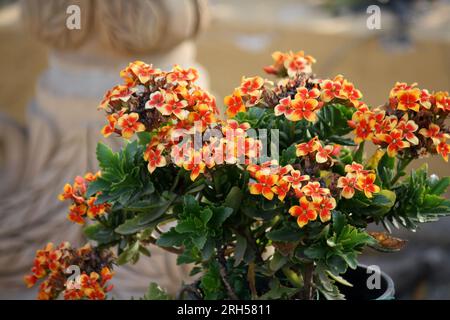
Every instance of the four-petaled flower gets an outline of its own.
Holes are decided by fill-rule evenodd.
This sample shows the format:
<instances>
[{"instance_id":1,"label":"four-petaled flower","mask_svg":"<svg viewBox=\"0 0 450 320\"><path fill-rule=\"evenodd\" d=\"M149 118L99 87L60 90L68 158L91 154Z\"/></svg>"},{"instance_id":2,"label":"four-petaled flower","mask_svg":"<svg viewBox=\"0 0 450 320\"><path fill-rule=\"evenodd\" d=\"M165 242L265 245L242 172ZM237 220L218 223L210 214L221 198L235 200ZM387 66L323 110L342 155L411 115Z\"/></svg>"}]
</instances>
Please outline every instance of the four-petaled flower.
<instances>
[{"instance_id":1,"label":"four-petaled flower","mask_svg":"<svg viewBox=\"0 0 450 320\"><path fill-rule=\"evenodd\" d=\"M299 205L294 206L289 209L289 214L297 218L297 223L301 229L302 228L310 221L313 221L317 219L317 213L314 209L312 205L307 199L306 197L302 197L299 201Z\"/></svg>"},{"instance_id":2,"label":"four-petaled flower","mask_svg":"<svg viewBox=\"0 0 450 320\"><path fill-rule=\"evenodd\" d=\"M233 117L240 112L245 112L246 108L244 104L241 96L239 92L239 91L236 90L233 94L233 95L225 97L224 99L224 103L227 107L227 108L226 112L228 117L232 118Z\"/></svg>"},{"instance_id":3,"label":"four-petaled flower","mask_svg":"<svg viewBox=\"0 0 450 320\"><path fill-rule=\"evenodd\" d=\"M271 200L273 199L274 193L272 189L273 186L277 184L279 177L278 175L270 174L266 174L266 173L262 171L258 171L255 176L257 182L253 183L249 183L249 189L250 193L254 195L258 195L262 194L266 199Z\"/></svg>"},{"instance_id":4,"label":"four-petaled flower","mask_svg":"<svg viewBox=\"0 0 450 320\"><path fill-rule=\"evenodd\" d=\"M118 125L122 128L121 130L121 134L123 138L127 139L131 138L134 134L136 132L141 132L145 131L145 125L138 121L139 117L138 113L134 113L125 114L121 116L118 120Z\"/></svg>"},{"instance_id":5,"label":"four-petaled flower","mask_svg":"<svg viewBox=\"0 0 450 320\"><path fill-rule=\"evenodd\" d=\"M357 183L357 187L361 190L363 191L367 198L372 198L373 194L373 193L377 193L380 191L380 187L374 184L374 183L376 179L376 175L373 173L369 173L371 174L364 175L358 178Z\"/></svg>"},{"instance_id":6,"label":"four-petaled flower","mask_svg":"<svg viewBox=\"0 0 450 320\"><path fill-rule=\"evenodd\" d=\"M397 108L404 111L411 110L418 112L420 108L419 101L421 95L421 91L416 88L400 91L397 93L398 103Z\"/></svg>"},{"instance_id":7,"label":"four-petaled flower","mask_svg":"<svg viewBox=\"0 0 450 320\"><path fill-rule=\"evenodd\" d=\"M410 147L410 143L406 141L403 141L403 132L402 130L394 129L388 134L384 134L380 136L381 140L389 145L387 147L387 152L390 157L395 157L397 154L399 150Z\"/></svg>"},{"instance_id":8,"label":"four-petaled flower","mask_svg":"<svg viewBox=\"0 0 450 320\"><path fill-rule=\"evenodd\" d=\"M150 173L153 173L156 168L166 166L166 159L162 154L163 149L162 147L158 147L156 148L147 148L145 152L144 153L144 160L149 162L148 163L148 169Z\"/></svg>"}]
</instances>

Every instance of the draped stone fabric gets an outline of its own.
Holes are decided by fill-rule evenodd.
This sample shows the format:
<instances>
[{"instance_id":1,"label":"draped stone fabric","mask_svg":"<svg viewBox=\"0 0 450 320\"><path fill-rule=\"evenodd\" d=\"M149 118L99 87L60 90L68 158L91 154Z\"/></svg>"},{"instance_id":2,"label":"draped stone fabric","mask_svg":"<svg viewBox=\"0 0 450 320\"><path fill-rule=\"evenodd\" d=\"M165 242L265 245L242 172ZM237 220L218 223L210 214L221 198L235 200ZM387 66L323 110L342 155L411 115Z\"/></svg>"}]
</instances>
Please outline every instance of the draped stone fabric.
<instances>
[{"instance_id":1,"label":"draped stone fabric","mask_svg":"<svg viewBox=\"0 0 450 320\"><path fill-rule=\"evenodd\" d=\"M36 250L43 247L48 242L69 241L79 246L84 243L80 228L66 219L67 204L58 201L57 196L66 182L71 182L75 176L97 170L95 151L97 141L102 139L99 132L104 121L103 116L96 108L105 91L119 82L118 72L131 61L139 59L163 69L168 69L174 64L197 67L203 75L200 85L207 87L206 73L195 61L195 47L191 40L197 33L204 22L206 2L202 0L113 0L108 1L84 0L22 0L24 22L33 34L51 47L48 69L41 75L36 88L36 96L28 107L26 128L21 128L5 118L0 116L1 149L4 167L0 171L2 185L0 189L0 289L0 298L34 298L34 292L26 289L22 281L23 275L29 271ZM143 257L137 265L120 268L113 282L115 289L112 295L116 298L142 297L150 282L157 282L171 292L176 292L181 282L187 278L188 269L176 266L176 256L156 248L151 248L152 258ZM65 23L67 5L80 5L81 13L81 30L68 30ZM108 139L107 143L118 147L121 142Z\"/></svg>"}]
</instances>

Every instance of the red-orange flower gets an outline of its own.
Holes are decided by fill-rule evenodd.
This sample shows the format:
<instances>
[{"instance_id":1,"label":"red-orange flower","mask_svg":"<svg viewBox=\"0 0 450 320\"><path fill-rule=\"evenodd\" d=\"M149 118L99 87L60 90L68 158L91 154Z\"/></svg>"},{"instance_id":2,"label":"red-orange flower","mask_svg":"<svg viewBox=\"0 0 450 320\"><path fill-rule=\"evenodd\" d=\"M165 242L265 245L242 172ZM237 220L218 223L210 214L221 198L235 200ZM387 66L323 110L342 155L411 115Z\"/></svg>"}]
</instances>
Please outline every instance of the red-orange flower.
<instances>
[{"instance_id":1,"label":"red-orange flower","mask_svg":"<svg viewBox=\"0 0 450 320\"><path fill-rule=\"evenodd\" d=\"M397 128L403 132L404 136L404 138L410 142L411 144L416 145L419 143L419 139L417 137L414 133L418 130L418 125L412 120L408 120L408 116L406 113L405 115L398 124Z\"/></svg>"},{"instance_id":2,"label":"red-orange flower","mask_svg":"<svg viewBox=\"0 0 450 320\"><path fill-rule=\"evenodd\" d=\"M290 183L294 189L299 189L302 187L302 183L305 181L307 181L311 178L307 175L302 175L300 171L298 170L291 170L289 174L282 177L282 180L284 180Z\"/></svg>"},{"instance_id":3,"label":"red-orange flower","mask_svg":"<svg viewBox=\"0 0 450 320\"><path fill-rule=\"evenodd\" d=\"M277 196L278 194L278 198L280 201L284 201L285 198L290 189L291 186L290 183L289 183L284 180L279 180L277 184L273 188L272 186L272 190Z\"/></svg>"},{"instance_id":4,"label":"red-orange flower","mask_svg":"<svg viewBox=\"0 0 450 320\"><path fill-rule=\"evenodd\" d=\"M340 177L338 180L338 184L337 186L342 189L341 194L341 196L347 199L351 199L354 195L355 193L356 175L351 174L344 177Z\"/></svg>"},{"instance_id":5,"label":"red-orange flower","mask_svg":"<svg viewBox=\"0 0 450 320\"><path fill-rule=\"evenodd\" d=\"M188 171L190 171L190 177L192 181L195 181L199 175L205 172L206 165L202 159L202 154L199 152L195 151L194 150L192 155L191 155L189 160L183 163L183 168Z\"/></svg>"},{"instance_id":6,"label":"red-orange flower","mask_svg":"<svg viewBox=\"0 0 450 320\"><path fill-rule=\"evenodd\" d=\"M380 191L380 187L374 184L374 183L376 179L376 175L372 173L370 174L364 175L358 178L357 185L358 188L364 192L367 198L372 198L373 194L373 193L377 193Z\"/></svg>"},{"instance_id":7,"label":"red-orange flower","mask_svg":"<svg viewBox=\"0 0 450 320\"><path fill-rule=\"evenodd\" d=\"M449 135L445 133L441 132L441 127L433 123L431 124L430 124L428 129L424 128L420 129L419 133L425 137L432 139L432 140L435 146L436 145L440 144L442 139L449 137Z\"/></svg>"},{"instance_id":8,"label":"red-orange flower","mask_svg":"<svg viewBox=\"0 0 450 320\"><path fill-rule=\"evenodd\" d=\"M318 138L319 137L315 137L306 143L303 143L296 145L296 154L298 157L307 155L318 150L321 148L321 144Z\"/></svg>"},{"instance_id":9,"label":"red-orange flower","mask_svg":"<svg viewBox=\"0 0 450 320\"><path fill-rule=\"evenodd\" d=\"M126 114L122 115L118 120L118 125L122 128L121 133L123 138L127 139L131 138L133 136L135 132L140 132L145 131L145 125L139 122L139 116L138 114L133 112L134 113Z\"/></svg>"},{"instance_id":10,"label":"red-orange flower","mask_svg":"<svg viewBox=\"0 0 450 320\"><path fill-rule=\"evenodd\" d=\"M164 107L165 101L165 97L163 92L159 91L155 91L150 95L149 99L145 104L145 109L162 108Z\"/></svg>"},{"instance_id":11,"label":"red-orange flower","mask_svg":"<svg viewBox=\"0 0 450 320\"><path fill-rule=\"evenodd\" d=\"M412 88L414 89L405 90L398 92L397 97L398 99L398 103L397 108L404 111L411 110L418 112L420 108L420 106L418 102L420 98L421 94L420 90L416 88Z\"/></svg>"},{"instance_id":12,"label":"red-orange flower","mask_svg":"<svg viewBox=\"0 0 450 320\"><path fill-rule=\"evenodd\" d=\"M242 80L241 85L239 89L241 93L241 94L246 95L255 96L259 96L261 87L262 87L264 83L264 79L260 77L256 76L257 77L253 77L247 78L243 77Z\"/></svg>"},{"instance_id":13,"label":"red-orange flower","mask_svg":"<svg viewBox=\"0 0 450 320\"><path fill-rule=\"evenodd\" d=\"M302 228L310 221L313 221L317 219L317 213L313 208L313 207L306 197L302 197L299 201L300 206L294 206L289 209L289 214L297 218L297 223L301 229Z\"/></svg>"},{"instance_id":14,"label":"red-orange flower","mask_svg":"<svg viewBox=\"0 0 450 320\"><path fill-rule=\"evenodd\" d=\"M322 188L319 182L309 182L308 184L304 186L301 190L305 196L309 196L310 197L314 200L319 200L326 196L330 194L330 190L326 188Z\"/></svg>"},{"instance_id":15,"label":"red-orange flower","mask_svg":"<svg viewBox=\"0 0 450 320\"><path fill-rule=\"evenodd\" d=\"M330 197L324 197L321 199L313 199L313 203L312 204L315 211L318 212L321 221L324 222L329 221L331 218L331 210L333 210L336 206L336 201L334 198Z\"/></svg>"},{"instance_id":16,"label":"red-orange flower","mask_svg":"<svg viewBox=\"0 0 450 320\"><path fill-rule=\"evenodd\" d=\"M437 153L441 155L446 162L448 162L448 156L450 152L450 144L447 144L443 141L439 143L436 148Z\"/></svg>"},{"instance_id":17,"label":"red-orange flower","mask_svg":"<svg viewBox=\"0 0 450 320\"><path fill-rule=\"evenodd\" d=\"M391 157L395 157L397 154L399 150L410 147L410 146L409 142L403 141L403 131L397 129L393 129L389 134L386 134L380 135L381 140L388 144L387 151L388 155Z\"/></svg>"},{"instance_id":18,"label":"red-orange flower","mask_svg":"<svg viewBox=\"0 0 450 320\"><path fill-rule=\"evenodd\" d=\"M271 188L278 183L279 177L278 175L266 174L262 171L258 171L255 176L255 177L257 181L256 183L249 183L249 189L250 193L254 195L258 195L262 194L266 199L271 200L273 199L274 193Z\"/></svg>"},{"instance_id":19,"label":"red-orange flower","mask_svg":"<svg viewBox=\"0 0 450 320\"><path fill-rule=\"evenodd\" d=\"M226 96L224 99L224 103L227 107L227 108L226 112L228 117L232 118L240 112L245 112L246 109L240 94L237 90L230 96Z\"/></svg>"},{"instance_id":20,"label":"red-orange flower","mask_svg":"<svg viewBox=\"0 0 450 320\"><path fill-rule=\"evenodd\" d=\"M302 99L297 98L291 101L291 105L292 111L287 114L286 118L291 121L299 121L305 118L307 121L314 122L318 119L315 111L319 108L319 103L317 100L313 99L302 100Z\"/></svg>"},{"instance_id":21,"label":"red-orange flower","mask_svg":"<svg viewBox=\"0 0 450 320\"><path fill-rule=\"evenodd\" d=\"M156 168L166 166L166 159L162 154L163 149L160 147L156 147L158 148L147 148L145 152L144 153L144 160L149 162L148 163L148 169L150 173L153 173Z\"/></svg>"},{"instance_id":22,"label":"red-orange flower","mask_svg":"<svg viewBox=\"0 0 450 320\"><path fill-rule=\"evenodd\" d=\"M320 85L322 91L321 96L322 100L325 102L329 102L340 95L340 91L342 86L340 82L328 80L324 80Z\"/></svg>"}]
</instances>

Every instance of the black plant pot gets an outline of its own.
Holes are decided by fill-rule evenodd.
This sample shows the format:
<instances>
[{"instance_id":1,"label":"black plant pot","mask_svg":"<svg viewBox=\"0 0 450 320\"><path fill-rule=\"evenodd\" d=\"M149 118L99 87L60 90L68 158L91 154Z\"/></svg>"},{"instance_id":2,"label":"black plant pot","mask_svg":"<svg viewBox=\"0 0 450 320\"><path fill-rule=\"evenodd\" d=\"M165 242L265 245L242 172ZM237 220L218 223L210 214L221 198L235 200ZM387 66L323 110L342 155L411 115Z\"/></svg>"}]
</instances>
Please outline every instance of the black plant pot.
<instances>
[{"instance_id":1,"label":"black plant pot","mask_svg":"<svg viewBox=\"0 0 450 320\"><path fill-rule=\"evenodd\" d=\"M374 270L368 270L367 265L359 265L355 270L349 269L343 277L354 286L352 287L341 285L338 286L341 292L345 295L347 300L390 300L395 298L395 289L393 280L388 275L381 271L379 274L379 288L369 288L368 283L373 284Z\"/></svg>"}]
</instances>

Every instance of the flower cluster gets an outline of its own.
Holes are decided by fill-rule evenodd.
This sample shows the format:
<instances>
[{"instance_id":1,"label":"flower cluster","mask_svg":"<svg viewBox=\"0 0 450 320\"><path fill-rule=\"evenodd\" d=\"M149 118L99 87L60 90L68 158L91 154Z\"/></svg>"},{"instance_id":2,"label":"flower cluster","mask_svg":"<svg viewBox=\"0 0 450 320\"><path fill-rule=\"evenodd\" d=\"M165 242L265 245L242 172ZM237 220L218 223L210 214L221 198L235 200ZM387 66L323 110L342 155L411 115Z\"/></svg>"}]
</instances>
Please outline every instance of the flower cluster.
<instances>
[{"instance_id":1,"label":"flower cluster","mask_svg":"<svg viewBox=\"0 0 450 320\"><path fill-rule=\"evenodd\" d=\"M38 280L47 278L40 283L38 297L39 300L47 300L56 299L62 293L65 300L78 300L82 299L97 300L104 300L106 297L106 293L112 289L112 285L106 284L112 278L113 274L111 267L111 263L112 259L110 254L106 252L102 252L87 245L78 249L72 248L69 243L65 242L56 247L51 243L47 244L45 248L37 251L35 257L31 273L25 276L24 280L28 287L34 286ZM81 273L72 281L70 277L77 269Z\"/></svg>"},{"instance_id":2,"label":"flower cluster","mask_svg":"<svg viewBox=\"0 0 450 320\"><path fill-rule=\"evenodd\" d=\"M60 201L70 200L72 203L69 207L68 219L73 222L84 225L86 216L91 219L95 219L103 215L109 207L107 203L96 203L98 197L94 196L87 198L86 195L88 182L89 183L96 180L100 176L100 172L95 173L97 174L87 173L84 177L78 176L74 179L74 184L66 184L62 193L58 197Z\"/></svg>"},{"instance_id":3,"label":"flower cluster","mask_svg":"<svg viewBox=\"0 0 450 320\"><path fill-rule=\"evenodd\" d=\"M255 106L262 100L263 87L266 82L267 81L258 76L248 78L244 77L242 78L240 87L236 88L232 95L224 97L224 103L227 107L226 112L227 116L230 118L241 112L245 112L247 108Z\"/></svg>"},{"instance_id":4,"label":"flower cluster","mask_svg":"<svg viewBox=\"0 0 450 320\"><path fill-rule=\"evenodd\" d=\"M284 201L287 196L293 198L298 199L299 205L292 206L289 210L290 214L297 218L297 222L300 227L304 226L310 221L316 220L318 216L323 223L331 219L331 212L336 206L336 200L332 197L329 189L322 186L319 181L310 181L313 179L308 175L303 175L299 169L294 169L293 165L282 166L278 166L276 162L272 161L259 165L253 164L248 166L247 169L255 182L249 182L249 190L252 195L261 195L267 199L272 200L276 194L280 201Z\"/></svg>"},{"instance_id":5,"label":"flower cluster","mask_svg":"<svg viewBox=\"0 0 450 320\"><path fill-rule=\"evenodd\" d=\"M276 195L280 201L285 201L286 197L298 200L298 204L291 207L288 212L297 219L298 226L303 227L310 221L315 221L318 216L323 223L331 219L331 212L336 206L338 197L350 199L354 196L356 190L363 192L367 198L372 198L374 193L380 192L380 187L375 185L376 175L372 170L364 170L364 166L355 162L345 167L346 177L333 174L329 182L320 175L324 172L330 170L341 150L339 145L323 145L318 138L314 137L310 141L296 145L296 153L298 160L294 165L279 166L276 161L271 161L261 164L251 164L247 166L247 170L253 180L249 184L249 192L254 195L261 195L268 200L273 200Z\"/></svg>"},{"instance_id":6,"label":"flower cluster","mask_svg":"<svg viewBox=\"0 0 450 320\"><path fill-rule=\"evenodd\" d=\"M389 103L382 108L369 109L366 105L361 104L353 115L352 120L348 123L354 130L355 142L370 141L386 149L389 156L394 158L397 154L406 155L412 158L417 158L432 153L439 153L447 162L450 146L447 141L450 137L450 130L446 127L445 122L450 111L450 98L447 92L440 92L430 93L426 90L417 88L416 84L410 85L403 83L397 83L391 91Z\"/></svg>"},{"instance_id":7,"label":"flower cluster","mask_svg":"<svg viewBox=\"0 0 450 320\"><path fill-rule=\"evenodd\" d=\"M276 51L271 55L274 61L273 65L268 66L263 69L269 74L273 74L281 77L285 76L294 77L301 73L312 73L311 67L316 61L313 57L309 55L305 55L304 51L300 51L296 53L290 51L286 53Z\"/></svg>"},{"instance_id":8,"label":"flower cluster","mask_svg":"<svg viewBox=\"0 0 450 320\"><path fill-rule=\"evenodd\" d=\"M244 112L249 108L256 106L273 109L275 116L283 116L289 120L296 122L301 120L305 120L309 122L316 122L318 118L317 113L327 104L339 103L352 107L358 107L361 103L362 95L360 91L350 82L341 75L336 76L334 79L314 79L311 74L300 68L292 74L290 78L282 79L274 86L272 82L259 77L243 78L240 87L236 88L232 95L225 97L224 102L228 110L226 110L228 117L235 117L239 112ZM281 53L276 53L280 60L286 63L290 61L292 53L283 54ZM282 64L280 63L270 67L278 73L279 69ZM306 61L303 55L295 57Z\"/></svg>"},{"instance_id":9,"label":"flower cluster","mask_svg":"<svg viewBox=\"0 0 450 320\"><path fill-rule=\"evenodd\" d=\"M356 190L364 192L365 196L368 198L372 198L374 193L380 192L380 187L374 184L376 178L376 174L371 170L364 170L363 165L354 162L350 165L346 165L345 168L346 176L339 178L338 183L338 188L342 189L341 196L347 199L351 199L354 195Z\"/></svg>"}]
</instances>

